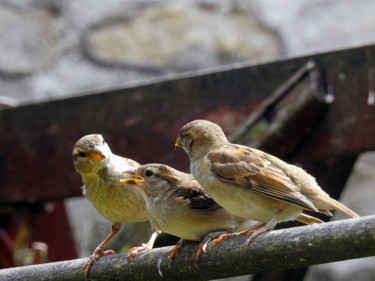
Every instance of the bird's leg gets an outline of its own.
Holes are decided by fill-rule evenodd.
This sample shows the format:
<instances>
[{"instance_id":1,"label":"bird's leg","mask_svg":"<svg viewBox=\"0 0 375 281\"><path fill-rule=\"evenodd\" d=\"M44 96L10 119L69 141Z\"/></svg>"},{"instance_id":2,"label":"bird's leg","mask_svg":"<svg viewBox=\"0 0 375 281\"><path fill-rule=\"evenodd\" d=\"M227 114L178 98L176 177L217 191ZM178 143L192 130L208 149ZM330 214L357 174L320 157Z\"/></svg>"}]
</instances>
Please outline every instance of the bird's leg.
<instances>
[{"instance_id":1,"label":"bird's leg","mask_svg":"<svg viewBox=\"0 0 375 281\"><path fill-rule=\"evenodd\" d=\"M176 254L179 253L179 252L185 243L186 244L187 242L191 242L189 240L181 239L177 242L177 243L170 251L168 254L169 262L172 262Z\"/></svg>"},{"instance_id":2,"label":"bird's leg","mask_svg":"<svg viewBox=\"0 0 375 281\"><path fill-rule=\"evenodd\" d=\"M230 233L222 234L216 239L210 242L209 245L214 244L214 245L218 244L224 240L225 240L232 237L239 236L249 235L249 234L254 232L266 225L267 224L262 223L250 229L236 233Z\"/></svg>"},{"instance_id":3,"label":"bird's leg","mask_svg":"<svg viewBox=\"0 0 375 281\"><path fill-rule=\"evenodd\" d=\"M145 250L152 249L155 241L158 236L161 232L160 230L153 229L152 235L151 236L149 240L146 244L142 242L142 246L136 247L131 248L128 252L128 261L129 261L135 257L138 253Z\"/></svg>"},{"instance_id":4,"label":"bird's leg","mask_svg":"<svg viewBox=\"0 0 375 281\"><path fill-rule=\"evenodd\" d=\"M103 256L116 254L116 252L112 250L110 250L104 251L104 249L111 239L119 232L121 228L121 224L119 223L113 223L111 228L112 228L111 234L107 236L107 237L95 250L84 265L82 269L83 272L84 270L84 276L85 280L86 280L89 273L90 269L95 262L101 257Z\"/></svg>"},{"instance_id":5,"label":"bird's leg","mask_svg":"<svg viewBox=\"0 0 375 281\"><path fill-rule=\"evenodd\" d=\"M200 258L202 251L205 252L206 252L207 247L210 243L213 240L225 234L229 234L233 231L226 230L228 231L223 231L213 232L206 235L204 239L195 249L196 253L195 258L196 262L200 260Z\"/></svg>"},{"instance_id":6,"label":"bird's leg","mask_svg":"<svg viewBox=\"0 0 375 281\"><path fill-rule=\"evenodd\" d=\"M250 238L246 241L246 246L249 246L254 239L261 234L265 232L271 231L275 225L277 221L277 218L282 214L283 210L279 209L276 213L267 224L263 226L251 234Z\"/></svg>"}]
</instances>

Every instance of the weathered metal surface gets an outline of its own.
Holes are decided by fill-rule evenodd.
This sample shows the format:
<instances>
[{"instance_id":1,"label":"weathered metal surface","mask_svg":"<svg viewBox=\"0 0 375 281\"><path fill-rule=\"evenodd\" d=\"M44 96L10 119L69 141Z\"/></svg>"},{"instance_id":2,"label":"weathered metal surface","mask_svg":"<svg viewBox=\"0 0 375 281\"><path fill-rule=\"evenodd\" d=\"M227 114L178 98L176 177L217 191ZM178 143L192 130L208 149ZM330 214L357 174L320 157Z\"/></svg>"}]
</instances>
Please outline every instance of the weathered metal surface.
<instances>
[{"instance_id":1,"label":"weathered metal surface","mask_svg":"<svg viewBox=\"0 0 375 281\"><path fill-rule=\"evenodd\" d=\"M369 89L368 72L374 65L375 45L326 53L252 66L246 65L236 65L216 72L182 76L168 80L137 86L67 99L6 109L0 111L0 174L1 178L0 201L7 202L59 199L79 195L81 182L72 165L71 152L74 142L84 135L90 133L102 133L114 152L134 159L142 163L151 162L160 162L169 164L180 169L188 169L188 160L183 151L174 151L174 142L178 131L184 123L197 118L204 118L219 123L228 134L285 80L309 60L313 59L321 70L325 73L326 91L332 91L335 99L320 124L309 138L298 149L292 160L305 161L317 160L344 155L356 155L361 152L375 148L375 107L368 104Z\"/></svg>"},{"instance_id":2,"label":"weathered metal surface","mask_svg":"<svg viewBox=\"0 0 375 281\"><path fill-rule=\"evenodd\" d=\"M279 87L255 109L245 121L238 125L228 137L231 142L244 144L267 152L284 159L289 157L298 150L298 146L304 142L319 124L328 108L328 104L324 98L325 95L319 73L314 62L309 61Z\"/></svg>"}]
</instances>

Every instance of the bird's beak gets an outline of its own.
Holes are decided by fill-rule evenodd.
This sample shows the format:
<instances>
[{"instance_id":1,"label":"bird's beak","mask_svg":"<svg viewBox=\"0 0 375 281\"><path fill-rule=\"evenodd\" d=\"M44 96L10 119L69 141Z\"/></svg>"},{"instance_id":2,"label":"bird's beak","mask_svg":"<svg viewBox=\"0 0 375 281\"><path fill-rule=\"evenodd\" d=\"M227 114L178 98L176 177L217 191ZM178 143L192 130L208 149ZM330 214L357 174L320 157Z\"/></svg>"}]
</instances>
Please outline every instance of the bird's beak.
<instances>
[{"instance_id":1,"label":"bird's beak","mask_svg":"<svg viewBox=\"0 0 375 281\"><path fill-rule=\"evenodd\" d=\"M97 162L98 162L106 158L106 157L103 153L101 149L97 146L95 146L91 151L89 158L94 161Z\"/></svg>"},{"instance_id":2,"label":"bird's beak","mask_svg":"<svg viewBox=\"0 0 375 281\"><path fill-rule=\"evenodd\" d=\"M135 172L133 171L125 171L121 173L124 174L131 176L129 178L121 179L120 181L127 184L132 185L138 185L140 183L144 183L145 181L144 179Z\"/></svg>"},{"instance_id":3,"label":"bird's beak","mask_svg":"<svg viewBox=\"0 0 375 281\"><path fill-rule=\"evenodd\" d=\"M183 144L180 138L181 137L178 137L175 143L175 147L183 147Z\"/></svg>"}]
</instances>

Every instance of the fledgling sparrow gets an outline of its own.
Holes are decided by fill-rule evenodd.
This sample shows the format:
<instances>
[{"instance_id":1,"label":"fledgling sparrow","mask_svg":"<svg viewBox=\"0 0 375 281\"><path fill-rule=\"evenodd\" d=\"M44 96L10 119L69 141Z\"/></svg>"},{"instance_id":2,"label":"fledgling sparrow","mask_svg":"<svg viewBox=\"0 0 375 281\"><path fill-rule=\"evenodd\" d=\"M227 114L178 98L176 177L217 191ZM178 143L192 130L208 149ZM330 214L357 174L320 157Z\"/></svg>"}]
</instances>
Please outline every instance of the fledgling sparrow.
<instances>
[{"instance_id":1,"label":"fledgling sparrow","mask_svg":"<svg viewBox=\"0 0 375 281\"><path fill-rule=\"evenodd\" d=\"M158 164L147 164L139 167L134 171L123 171L132 177L121 180L123 182L135 186L137 190L141 193L146 203L146 209L151 225L165 233L171 234L181 239L168 255L171 262L186 241L202 241L197 248L196 260L199 260L201 252L205 250L209 242L223 233L230 233L252 227L260 223L234 216L217 204L202 188L192 175L181 172L166 165Z\"/></svg>"},{"instance_id":2,"label":"fledgling sparrow","mask_svg":"<svg viewBox=\"0 0 375 281\"><path fill-rule=\"evenodd\" d=\"M331 215L330 210L338 210L352 217L359 217L357 214L339 202L329 197L329 195L320 188L315 179L301 168L289 164L265 152L245 146L230 143L219 126L206 120L195 120L183 126L180 131L175 145L184 149L189 156L191 172L208 194L224 208L235 215L264 223L263 227L256 230L250 229L241 233L222 235L215 243L232 236L252 234L246 244L249 245L253 239L262 233L271 230L277 222L290 220L294 220L305 210Z\"/></svg>"},{"instance_id":3,"label":"fledgling sparrow","mask_svg":"<svg viewBox=\"0 0 375 281\"><path fill-rule=\"evenodd\" d=\"M140 193L132 187L120 182L125 176L120 173L125 170L131 170L136 168L141 165L132 160L113 154L101 135L97 134L93 134L84 136L76 142L73 151L73 160L76 171L81 175L84 184L83 189L83 193L102 216L112 223L112 232L95 250L83 267L85 280L93 263L101 257L101 256L115 254L113 250L104 251L104 249L109 242L120 230L122 224L129 224L146 221L148 220L145 207L145 203ZM152 248L159 231L154 231L149 242L141 247L131 248L128 253L136 252L140 250Z\"/></svg>"}]
</instances>

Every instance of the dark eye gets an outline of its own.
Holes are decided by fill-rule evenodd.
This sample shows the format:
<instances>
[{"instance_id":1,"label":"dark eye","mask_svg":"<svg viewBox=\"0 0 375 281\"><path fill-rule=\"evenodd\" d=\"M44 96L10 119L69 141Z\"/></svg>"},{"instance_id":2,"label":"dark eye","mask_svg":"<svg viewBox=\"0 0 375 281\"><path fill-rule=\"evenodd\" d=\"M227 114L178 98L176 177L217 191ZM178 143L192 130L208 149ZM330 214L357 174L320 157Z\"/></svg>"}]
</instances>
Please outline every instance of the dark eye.
<instances>
[{"instance_id":1,"label":"dark eye","mask_svg":"<svg viewBox=\"0 0 375 281\"><path fill-rule=\"evenodd\" d=\"M145 175L145 176L150 177L154 174L152 170L146 170Z\"/></svg>"},{"instance_id":2,"label":"dark eye","mask_svg":"<svg viewBox=\"0 0 375 281\"><path fill-rule=\"evenodd\" d=\"M78 155L80 157L86 157L86 153L82 152L79 152Z\"/></svg>"}]
</instances>

